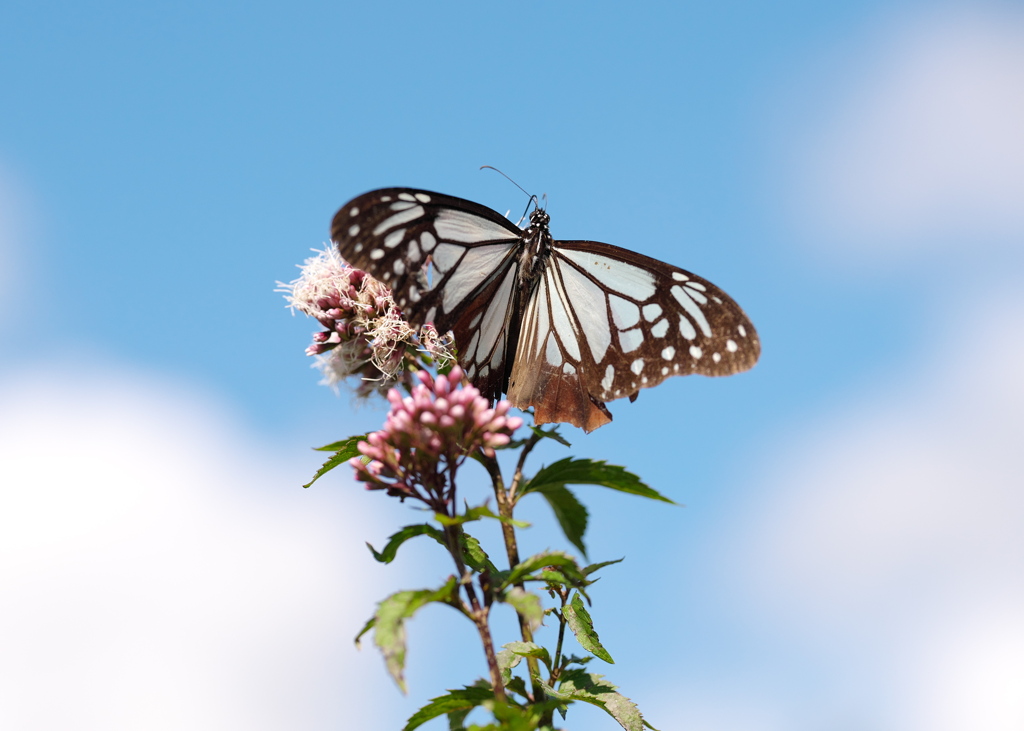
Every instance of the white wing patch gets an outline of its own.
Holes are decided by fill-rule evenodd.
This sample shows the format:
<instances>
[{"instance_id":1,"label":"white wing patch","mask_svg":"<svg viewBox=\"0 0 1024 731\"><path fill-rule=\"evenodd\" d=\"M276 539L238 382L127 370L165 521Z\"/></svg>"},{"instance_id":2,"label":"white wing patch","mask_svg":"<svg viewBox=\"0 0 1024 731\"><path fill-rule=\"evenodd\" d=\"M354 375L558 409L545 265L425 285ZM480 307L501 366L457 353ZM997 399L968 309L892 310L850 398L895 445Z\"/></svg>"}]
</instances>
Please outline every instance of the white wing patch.
<instances>
[{"instance_id":1,"label":"white wing patch","mask_svg":"<svg viewBox=\"0 0 1024 731\"><path fill-rule=\"evenodd\" d=\"M442 306L448 314L496 270L514 244L508 243L481 246L470 249L464 249L464 253L456 268L444 282L444 288L442 294ZM444 246L452 246L449 244L438 244L434 254Z\"/></svg>"},{"instance_id":2,"label":"white wing patch","mask_svg":"<svg viewBox=\"0 0 1024 731\"><path fill-rule=\"evenodd\" d=\"M594 362L599 363L603 360L612 339L612 331L609 325L604 292L588 278L571 267L559 267L557 259L552 262L552 267L557 267L574 310L584 334Z\"/></svg>"},{"instance_id":3,"label":"white wing patch","mask_svg":"<svg viewBox=\"0 0 1024 731\"><path fill-rule=\"evenodd\" d=\"M472 243L486 241L518 240L516 234L497 224L474 214L449 208L441 208L434 222L434 227L440 239L463 243Z\"/></svg>"},{"instance_id":4,"label":"white wing patch","mask_svg":"<svg viewBox=\"0 0 1024 731\"><path fill-rule=\"evenodd\" d=\"M653 275L645 270L627 263L600 255L576 250L563 250L558 253L573 261L589 273L609 290L617 291L636 301L646 301L655 294L656 289Z\"/></svg>"}]
</instances>

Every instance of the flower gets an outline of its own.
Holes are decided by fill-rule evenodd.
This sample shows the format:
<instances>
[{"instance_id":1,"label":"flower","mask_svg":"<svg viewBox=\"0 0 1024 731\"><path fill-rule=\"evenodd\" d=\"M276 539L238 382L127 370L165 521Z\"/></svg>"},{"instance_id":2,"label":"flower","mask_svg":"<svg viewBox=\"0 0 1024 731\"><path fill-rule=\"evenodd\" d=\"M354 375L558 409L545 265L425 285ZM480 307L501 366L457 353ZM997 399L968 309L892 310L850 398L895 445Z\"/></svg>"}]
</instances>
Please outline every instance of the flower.
<instances>
[{"instance_id":1,"label":"flower","mask_svg":"<svg viewBox=\"0 0 1024 731\"><path fill-rule=\"evenodd\" d=\"M359 450L370 462L357 457L350 460L357 476L370 489L386 489L390 495L419 498L439 511L452 497L448 489L455 471L467 455L478 449L493 457L495 448L509 444L512 433L524 423L521 418L507 416L510 403L502 400L493 408L474 386L462 386L463 374L461 368L455 366L448 375L433 377L426 371L417 371L416 376L421 383L413 388L411 395L404 397L396 387L387 393L391 406L383 429L369 435L366 441L359 444Z\"/></svg>"},{"instance_id":2,"label":"flower","mask_svg":"<svg viewBox=\"0 0 1024 731\"><path fill-rule=\"evenodd\" d=\"M431 324L418 331L405 321L388 288L362 270L353 268L343 261L333 247L329 246L304 262L300 276L288 284L278 282L278 291L284 292L289 307L317 319L325 329L315 334L305 353L317 357L316 365L324 375L323 383L333 387L350 376L360 374L364 380L358 391L365 395L396 379L404 370L408 360L435 361L445 364L453 358L448 338L440 336Z\"/></svg>"}]
</instances>

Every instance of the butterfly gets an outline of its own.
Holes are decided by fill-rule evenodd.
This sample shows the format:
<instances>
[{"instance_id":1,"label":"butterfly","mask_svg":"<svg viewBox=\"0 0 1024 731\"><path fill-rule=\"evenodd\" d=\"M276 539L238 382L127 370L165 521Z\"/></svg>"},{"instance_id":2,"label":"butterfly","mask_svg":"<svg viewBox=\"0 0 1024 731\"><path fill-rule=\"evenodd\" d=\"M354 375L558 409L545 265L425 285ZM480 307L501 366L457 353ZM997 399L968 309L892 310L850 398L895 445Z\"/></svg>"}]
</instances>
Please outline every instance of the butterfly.
<instances>
[{"instance_id":1,"label":"butterfly","mask_svg":"<svg viewBox=\"0 0 1024 731\"><path fill-rule=\"evenodd\" d=\"M387 188L364 193L343 206L332 219L331 237L342 258L389 286L406 319L417 326L432 322L439 333L453 332L459 362L469 380L492 402L505 392L512 405L524 410L533 406L535 424L567 422L590 432L613 419L604 402L624 397L635 400L640 389L655 386L670 376L693 374L724 376L751 369L760 355L760 344L753 325L738 305L715 285L689 272L622 248L599 242L554 240L549 231L549 213L536 205L525 230L486 206L455 197L419 189Z\"/></svg>"}]
</instances>

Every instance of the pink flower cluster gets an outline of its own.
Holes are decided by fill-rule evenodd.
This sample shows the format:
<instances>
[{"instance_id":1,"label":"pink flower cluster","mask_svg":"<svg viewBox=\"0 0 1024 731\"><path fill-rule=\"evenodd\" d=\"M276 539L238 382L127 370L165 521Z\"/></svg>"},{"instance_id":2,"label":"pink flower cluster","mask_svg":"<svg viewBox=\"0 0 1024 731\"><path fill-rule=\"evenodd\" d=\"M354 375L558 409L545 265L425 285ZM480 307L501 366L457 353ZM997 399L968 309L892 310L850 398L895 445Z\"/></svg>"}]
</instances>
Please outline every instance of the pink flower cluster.
<instances>
[{"instance_id":1,"label":"pink flower cluster","mask_svg":"<svg viewBox=\"0 0 1024 731\"><path fill-rule=\"evenodd\" d=\"M451 357L447 342L430 324L418 332L405 321L388 288L365 272L351 267L341 259L333 248L329 247L303 263L300 277L288 284L279 284L279 291L284 292L290 307L317 319L325 329L313 335L313 343L306 350L306 354L318 356L318 367L323 371L326 384L333 386L351 375L359 374L368 382L382 383L396 378L403 369L407 355L423 350L429 358L443 361Z\"/></svg>"},{"instance_id":2,"label":"pink flower cluster","mask_svg":"<svg viewBox=\"0 0 1024 731\"><path fill-rule=\"evenodd\" d=\"M371 489L386 489L389 494L422 499L429 504L445 499L446 474L454 471L465 456L477 449L492 457L495 448L509 444L512 433L523 424L522 418L506 416L511 404L503 400L494 407L472 386L461 387L463 373L457 365L448 375L434 378L426 371L416 372L421 384L414 387L411 396L403 398L399 389L392 389L387 396L392 406L382 430L371 434L366 441L359 444L359 451L371 460L368 464L358 457L350 461L359 479Z\"/></svg>"}]
</instances>

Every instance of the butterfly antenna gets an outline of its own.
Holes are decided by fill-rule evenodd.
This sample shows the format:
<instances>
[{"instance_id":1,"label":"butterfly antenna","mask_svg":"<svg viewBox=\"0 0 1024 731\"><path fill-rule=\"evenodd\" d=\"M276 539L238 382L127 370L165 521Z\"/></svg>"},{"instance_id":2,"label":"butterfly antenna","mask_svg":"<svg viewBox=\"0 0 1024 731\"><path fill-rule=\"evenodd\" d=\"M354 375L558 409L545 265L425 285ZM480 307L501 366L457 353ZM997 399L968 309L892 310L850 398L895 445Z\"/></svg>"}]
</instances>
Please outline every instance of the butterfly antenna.
<instances>
[{"instance_id":1,"label":"butterfly antenna","mask_svg":"<svg viewBox=\"0 0 1024 731\"><path fill-rule=\"evenodd\" d=\"M530 206L535 206L540 207L540 205L538 197L529 193L513 179L500 170L490 165L484 165L479 168L482 169L490 169L498 173L511 182L525 194L529 196L529 201L526 208L517 225L521 225L522 223L527 217L529 213Z\"/></svg>"},{"instance_id":2,"label":"butterfly antenna","mask_svg":"<svg viewBox=\"0 0 1024 731\"><path fill-rule=\"evenodd\" d=\"M531 199L536 196L533 196L524 189L519 184L506 174L502 171L492 166L488 165L484 165L479 168L482 169L490 169L498 173L514 184L518 188L526 195L531 197Z\"/></svg>"}]
</instances>

